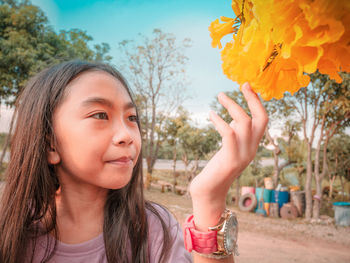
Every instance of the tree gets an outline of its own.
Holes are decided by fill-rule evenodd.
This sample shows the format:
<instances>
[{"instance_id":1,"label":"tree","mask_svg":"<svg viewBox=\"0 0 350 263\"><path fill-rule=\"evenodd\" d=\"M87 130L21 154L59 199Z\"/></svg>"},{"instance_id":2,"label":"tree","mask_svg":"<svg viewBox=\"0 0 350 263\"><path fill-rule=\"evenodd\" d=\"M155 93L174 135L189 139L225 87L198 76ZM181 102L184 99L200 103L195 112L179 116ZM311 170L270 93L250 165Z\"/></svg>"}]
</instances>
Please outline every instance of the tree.
<instances>
[{"instance_id":1,"label":"tree","mask_svg":"<svg viewBox=\"0 0 350 263\"><path fill-rule=\"evenodd\" d=\"M30 1L8 0L2 0L0 3L0 104L4 103L8 105L13 106L19 93L20 93L29 78L47 66L67 60L72 59L76 59L104 61L108 61L112 58L107 55L109 48L108 44L103 43L94 47L95 51L88 46L88 42L93 39L87 33L77 29L62 31L58 36L48 24L48 19L40 8L30 3ZM9 138L7 138L0 160L0 165L2 164L5 153L9 144ZM11 123L9 135L11 134L12 126Z\"/></svg>"},{"instance_id":2,"label":"tree","mask_svg":"<svg viewBox=\"0 0 350 263\"><path fill-rule=\"evenodd\" d=\"M48 19L40 8L32 4L28 1L0 1L0 100L9 105L13 105L17 96L25 85L28 79L36 73L49 65L71 59L80 59L92 61L110 61L111 57L106 54L109 52L109 45L105 43L95 45L93 50L87 45L93 38L77 28L67 31L61 31L59 35L55 33L48 24Z\"/></svg>"},{"instance_id":3,"label":"tree","mask_svg":"<svg viewBox=\"0 0 350 263\"><path fill-rule=\"evenodd\" d=\"M93 50L89 46L89 42L94 39L86 33L88 32L75 28L67 31L65 30L61 30L58 36L63 43L63 49L59 55L63 60L70 59L80 59L88 61L110 62L112 58L108 53L110 49L109 44L105 43L99 44L95 44Z\"/></svg>"},{"instance_id":4,"label":"tree","mask_svg":"<svg viewBox=\"0 0 350 263\"><path fill-rule=\"evenodd\" d=\"M168 144L172 148L173 170L173 191L176 192L175 186L176 188L177 183L176 176L177 178L176 169L176 164L178 151L179 137L180 131L184 126L188 124L189 118L189 112L186 111L183 107L179 107L177 111L177 116L167 118L165 122L165 126L164 130Z\"/></svg>"},{"instance_id":5,"label":"tree","mask_svg":"<svg viewBox=\"0 0 350 263\"><path fill-rule=\"evenodd\" d=\"M307 147L304 140L299 138L299 134L295 134L297 135L294 135L289 144L287 144L284 155L281 155L287 160L292 163L293 167L296 169L299 185L301 190L304 190L303 183L303 177L305 174L306 170L307 148Z\"/></svg>"},{"instance_id":6,"label":"tree","mask_svg":"<svg viewBox=\"0 0 350 263\"><path fill-rule=\"evenodd\" d=\"M349 117L344 111L349 103L349 95L346 95L347 87L346 81L338 87L338 86L326 76L317 72L310 75L311 79L310 85L306 88L302 88L292 96L287 94L284 98L276 102L279 109L279 114L285 117L300 119L302 124L303 139L307 147L306 168L305 188L306 202L305 217L310 220L313 208L311 186L313 174L315 174L316 184L316 194L318 197L315 202L314 216L318 218L319 204L322 197L321 190L321 183L324 175L320 176L319 171L319 155L321 143L325 137L325 127L334 128L338 127L335 131L341 127L336 124L340 120L339 124L341 125L346 123ZM318 139L317 146L315 153L315 166L313 166L313 144L316 138L316 132L319 128L322 134ZM328 136L332 136L335 134L329 130ZM288 109L284 111L280 109ZM326 162L324 167L326 170Z\"/></svg>"},{"instance_id":7,"label":"tree","mask_svg":"<svg viewBox=\"0 0 350 263\"><path fill-rule=\"evenodd\" d=\"M284 122L282 134L282 137L276 140L270 135L269 128L265 132L265 137L268 142L273 148L272 152L273 152L274 161L273 178L274 186L277 186L279 182L279 177L282 170L288 166L297 162L297 157L296 152L290 150L291 148L295 148L293 144L293 139L297 134L300 129L300 123L288 119ZM279 157L281 156L285 159L285 163L279 164Z\"/></svg>"},{"instance_id":8,"label":"tree","mask_svg":"<svg viewBox=\"0 0 350 263\"><path fill-rule=\"evenodd\" d=\"M40 52L41 48L40 41L45 33L47 20L42 11L38 8L32 5L21 4L17 6L4 3L0 7L0 15L1 19L0 30L0 86L1 88L0 99L10 105L13 104L18 94L25 84L27 79L33 74L33 70L38 52Z\"/></svg>"},{"instance_id":9,"label":"tree","mask_svg":"<svg viewBox=\"0 0 350 263\"><path fill-rule=\"evenodd\" d=\"M306 174L305 185L305 196L306 202L305 217L310 220L312 213L312 195L311 191L312 173L312 147L315 137L315 133L319 123L316 117L317 113L317 109L320 102L320 98L321 90L318 84L312 84L307 88L303 88L293 95L295 96L287 95L279 102L282 104L282 108L293 109L297 119L300 119L302 123L302 129L305 143L307 146ZM311 130L308 135L308 125L309 121L311 124ZM312 114L308 113L312 110Z\"/></svg>"},{"instance_id":10,"label":"tree","mask_svg":"<svg viewBox=\"0 0 350 263\"><path fill-rule=\"evenodd\" d=\"M152 175L153 167L157 158L159 147L164 137L155 131L162 131L165 118L183 102L185 94L185 66L188 59L184 54L184 50L189 46L189 40L185 39L181 44L177 44L176 39L172 34L164 33L158 29L154 29L152 38L141 35L141 39L138 43L126 40L121 42L119 46L124 57L123 69L136 92L136 100L140 114L142 127L142 133L144 149L147 165L147 174L146 187L148 187L152 179Z\"/></svg>"},{"instance_id":11,"label":"tree","mask_svg":"<svg viewBox=\"0 0 350 263\"><path fill-rule=\"evenodd\" d=\"M328 76L315 73L313 77L317 78L319 81L324 83L322 88L324 89L321 97L323 97L317 117L320 121L320 136L319 136L315 152L315 160L314 173L316 185L316 195L320 198L315 198L313 205L313 217L317 219L319 216L322 196L322 182L324 178L328 173L327 148L329 140L336 134L346 128L344 127L349 127L350 121L350 93L349 89L350 81L350 73L341 73L343 80L342 84L339 84L332 80L330 80ZM319 166L321 165L320 154L323 146L323 151L322 168Z\"/></svg>"},{"instance_id":12,"label":"tree","mask_svg":"<svg viewBox=\"0 0 350 263\"><path fill-rule=\"evenodd\" d=\"M188 123L183 126L179 131L179 144L181 145L182 159L185 164L185 173L187 177L189 184L196 174L198 170L199 166L199 160L208 158L209 154L217 150L219 145L220 137L214 128L210 126L203 128L199 128L195 127ZM194 164L189 174L187 168L192 160L194 160Z\"/></svg>"},{"instance_id":13,"label":"tree","mask_svg":"<svg viewBox=\"0 0 350 263\"><path fill-rule=\"evenodd\" d=\"M342 190L343 194L345 192L344 185L344 180L350 181L350 136L343 133L339 133L330 139L327 149L327 153L329 164L329 168L328 166L330 177L330 187L329 196L332 196L333 183L336 176L340 178Z\"/></svg>"},{"instance_id":14,"label":"tree","mask_svg":"<svg viewBox=\"0 0 350 263\"><path fill-rule=\"evenodd\" d=\"M110 48L109 44L105 43L100 43L102 44L98 44L94 45L95 52L94 57L94 61L101 62L109 62L112 60L112 56L108 55Z\"/></svg>"}]
</instances>

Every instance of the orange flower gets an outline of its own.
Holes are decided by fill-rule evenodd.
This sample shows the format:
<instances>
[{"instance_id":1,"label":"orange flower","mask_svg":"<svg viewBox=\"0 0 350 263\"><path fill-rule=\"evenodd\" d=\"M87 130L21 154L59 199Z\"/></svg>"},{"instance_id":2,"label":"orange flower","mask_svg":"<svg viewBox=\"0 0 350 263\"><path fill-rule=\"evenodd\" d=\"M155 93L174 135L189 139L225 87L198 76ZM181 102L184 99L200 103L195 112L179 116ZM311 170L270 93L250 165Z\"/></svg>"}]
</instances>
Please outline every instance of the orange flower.
<instances>
[{"instance_id":1,"label":"orange flower","mask_svg":"<svg viewBox=\"0 0 350 263\"><path fill-rule=\"evenodd\" d=\"M232 0L232 8L236 16L235 20L227 18L222 19L225 23L220 25L218 20L214 21L210 27L211 35L213 39L212 46L221 48L220 40L224 35L233 33L233 40L226 44L221 54L223 70L227 77L240 84L249 81L255 91L260 93L264 99L281 98L286 90L293 94L301 87L307 86L310 78L304 73L314 73L317 69L322 73L327 74L338 82L342 82L338 71L350 71L350 1L330 0Z\"/></svg>"},{"instance_id":2,"label":"orange flower","mask_svg":"<svg viewBox=\"0 0 350 263\"><path fill-rule=\"evenodd\" d=\"M227 43L221 54L223 65L222 65L224 73L231 79L241 84L247 81L253 80L262 70L262 66L265 62L267 56L273 48L272 43L265 43L265 36L260 33L257 23L254 20L249 27L245 28L243 37L242 35L243 31L241 27L233 42Z\"/></svg>"},{"instance_id":3,"label":"orange flower","mask_svg":"<svg viewBox=\"0 0 350 263\"><path fill-rule=\"evenodd\" d=\"M234 23L234 19L225 17L222 16L221 19L224 23L222 25L219 21L219 19L217 19L213 22L211 24L209 28L210 34L213 40L212 41L212 47L214 48L219 47L221 50L222 46L220 41L222 38L222 37L226 35L234 32L234 28L233 27Z\"/></svg>"},{"instance_id":4,"label":"orange flower","mask_svg":"<svg viewBox=\"0 0 350 263\"><path fill-rule=\"evenodd\" d=\"M255 91L260 93L262 98L265 100L269 100L273 98L281 99L286 91L290 92L292 95L302 87L307 86L310 80L309 76L304 74L300 66L295 60L291 59L285 59L280 56L275 59L275 61L268 68L257 77L256 82L251 85L256 85Z\"/></svg>"}]
</instances>

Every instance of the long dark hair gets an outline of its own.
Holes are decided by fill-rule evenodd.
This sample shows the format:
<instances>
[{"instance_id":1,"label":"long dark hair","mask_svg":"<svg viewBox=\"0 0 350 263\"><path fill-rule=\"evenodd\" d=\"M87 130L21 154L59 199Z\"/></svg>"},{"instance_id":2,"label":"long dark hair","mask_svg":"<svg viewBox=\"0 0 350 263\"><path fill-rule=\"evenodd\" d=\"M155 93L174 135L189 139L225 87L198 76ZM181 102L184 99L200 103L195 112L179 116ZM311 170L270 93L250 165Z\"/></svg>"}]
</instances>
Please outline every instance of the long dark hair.
<instances>
[{"instance_id":1,"label":"long dark hair","mask_svg":"<svg viewBox=\"0 0 350 263\"><path fill-rule=\"evenodd\" d=\"M69 61L46 69L31 79L17 100L14 116L16 124L11 143L11 157L6 173L6 184L0 205L0 263L12 263L23 262L28 243L34 240L34 247L29 253L33 260L35 249L35 240L39 235L51 233L56 237L54 244L49 244L42 262L46 262L51 256L56 245L59 233L56 222L56 209L55 196L59 183L53 166L47 162L47 151L51 141L55 138L52 122L52 116L55 109L62 101L65 95L66 86L81 73L91 71L104 71L118 79L123 85L132 99L128 84L119 72L111 66L104 64L79 61ZM148 262L148 231L146 209L157 216L161 222L164 234L164 242L162 250L162 260L166 260L167 254L171 245L170 235L165 221L150 202L145 201L143 193L142 158L140 154L130 182L123 189L109 190L104 210L104 222L103 229L106 254L108 262ZM128 247L131 248L131 258L128 257Z\"/></svg>"}]
</instances>

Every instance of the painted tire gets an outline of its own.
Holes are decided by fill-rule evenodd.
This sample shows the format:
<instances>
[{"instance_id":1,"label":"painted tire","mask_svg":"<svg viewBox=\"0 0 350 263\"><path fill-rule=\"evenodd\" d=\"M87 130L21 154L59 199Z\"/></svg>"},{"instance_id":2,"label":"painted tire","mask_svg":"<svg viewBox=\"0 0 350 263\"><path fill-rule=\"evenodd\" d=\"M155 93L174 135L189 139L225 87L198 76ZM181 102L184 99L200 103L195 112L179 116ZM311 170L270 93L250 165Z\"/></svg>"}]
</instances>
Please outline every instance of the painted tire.
<instances>
[{"instance_id":1,"label":"painted tire","mask_svg":"<svg viewBox=\"0 0 350 263\"><path fill-rule=\"evenodd\" d=\"M285 203L280 210L280 214L283 219L294 219L298 217L298 211L296 207L291 203Z\"/></svg>"},{"instance_id":2,"label":"painted tire","mask_svg":"<svg viewBox=\"0 0 350 263\"><path fill-rule=\"evenodd\" d=\"M250 212L252 211L256 208L257 204L257 200L255 194L251 193L247 193L243 195L242 195L239 200L239 208L241 211Z\"/></svg>"}]
</instances>

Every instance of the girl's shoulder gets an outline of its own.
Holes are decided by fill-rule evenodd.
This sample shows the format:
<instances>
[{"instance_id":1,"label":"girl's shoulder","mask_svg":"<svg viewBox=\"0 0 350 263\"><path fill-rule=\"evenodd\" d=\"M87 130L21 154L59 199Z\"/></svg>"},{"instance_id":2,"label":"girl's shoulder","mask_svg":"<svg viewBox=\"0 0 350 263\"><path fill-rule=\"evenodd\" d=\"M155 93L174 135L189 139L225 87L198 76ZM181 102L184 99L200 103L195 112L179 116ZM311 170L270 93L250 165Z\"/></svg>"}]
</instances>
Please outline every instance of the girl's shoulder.
<instances>
[{"instance_id":1,"label":"girl's shoulder","mask_svg":"<svg viewBox=\"0 0 350 263\"><path fill-rule=\"evenodd\" d=\"M148 228L149 234L148 238L149 242L149 248L150 262L161 262L161 252L164 245L167 252L168 260L165 262L192 262L191 256L187 250L185 250L182 229L180 225L173 214L169 210L163 206L156 203L147 202L146 205L146 211L148 222Z\"/></svg>"},{"instance_id":2,"label":"girl's shoulder","mask_svg":"<svg viewBox=\"0 0 350 263\"><path fill-rule=\"evenodd\" d=\"M169 230L170 229L174 227L179 227L179 224L174 215L165 207L157 203L147 201L146 206L146 210L147 218L150 230L154 228L162 227L162 225L166 226Z\"/></svg>"}]
</instances>

